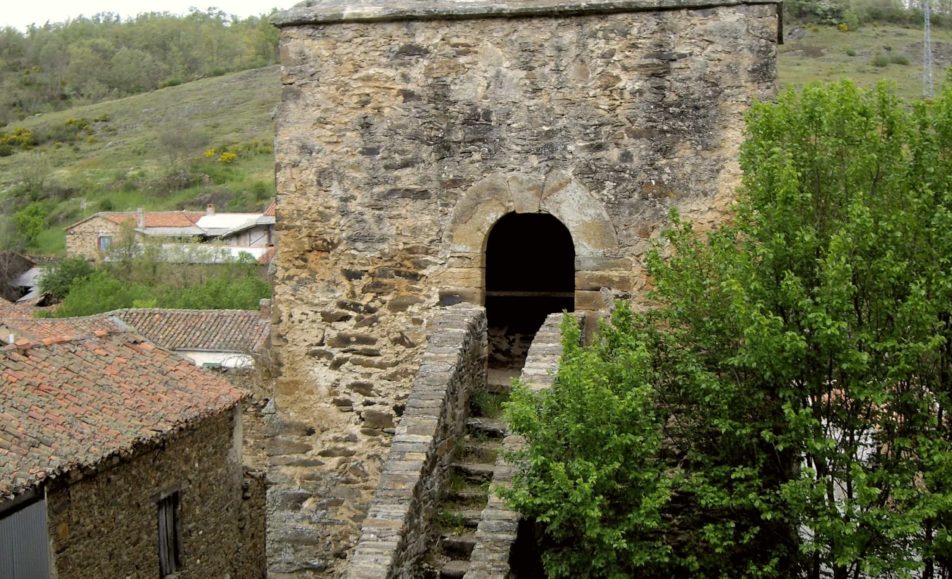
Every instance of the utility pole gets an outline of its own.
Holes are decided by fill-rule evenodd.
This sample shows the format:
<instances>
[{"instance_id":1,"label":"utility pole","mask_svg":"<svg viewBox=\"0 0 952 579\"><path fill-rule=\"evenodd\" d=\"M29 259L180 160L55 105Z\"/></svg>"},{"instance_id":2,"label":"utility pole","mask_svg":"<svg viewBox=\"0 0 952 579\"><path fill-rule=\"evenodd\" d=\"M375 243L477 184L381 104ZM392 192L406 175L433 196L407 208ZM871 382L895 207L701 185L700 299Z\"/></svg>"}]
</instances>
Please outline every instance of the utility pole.
<instances>
[{"instance_id":1,"label":"utility pole","mask_svg":"<svg viewBox=\"0 0 952 579\"><path fill-rule=\"evenodd\" d=\"M923 61L923 98L929 99L933 97L934 93L932 40L931 35L930 8L931 0L923 0L924 26Z\"/></svg>"}]
</instances>

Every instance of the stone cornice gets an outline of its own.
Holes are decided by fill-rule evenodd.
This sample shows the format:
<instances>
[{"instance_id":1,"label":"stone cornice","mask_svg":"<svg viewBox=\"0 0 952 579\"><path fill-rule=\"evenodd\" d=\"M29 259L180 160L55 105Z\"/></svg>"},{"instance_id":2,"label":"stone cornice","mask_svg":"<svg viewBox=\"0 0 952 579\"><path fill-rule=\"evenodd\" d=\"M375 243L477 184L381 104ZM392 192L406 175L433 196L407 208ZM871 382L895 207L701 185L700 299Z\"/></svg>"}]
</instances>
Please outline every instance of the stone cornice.
<instances>
[{"instance_id":1,"label":"stone cornice","mask_svg":"<svg viewBox=\"0 0 952 579\"><path fill-rule=\"evenodd\" d=\"M399 0L306 0L288 10L277 14L272 21L278 27L346 22L367 22L413 20L434 20L548 16L565 16L680 9L698 9L725 6L756 4L779 4L782 0Z\"/></svg>"}]
</instances>

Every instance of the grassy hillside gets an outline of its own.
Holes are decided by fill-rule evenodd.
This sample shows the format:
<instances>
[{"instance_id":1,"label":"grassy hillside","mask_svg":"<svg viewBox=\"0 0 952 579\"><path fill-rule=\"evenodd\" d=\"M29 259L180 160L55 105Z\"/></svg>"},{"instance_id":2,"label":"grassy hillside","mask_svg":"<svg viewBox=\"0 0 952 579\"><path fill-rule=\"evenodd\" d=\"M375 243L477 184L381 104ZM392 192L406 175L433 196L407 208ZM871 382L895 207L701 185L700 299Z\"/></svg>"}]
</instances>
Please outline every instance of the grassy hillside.
<instances>
[{"instance_id":1,"label":"grassy hillside","mask_svg":"<svg viewBox=\"0 0 952 579\"><path fill-rule=\"evenodd\" d=\"M202 208L207 201L229 210L251 210L263 207L274 194L272 145L273 137L272 113L279 97L278 67L274 66L206 79L117 100L32 117L14 125L28 130L46 141L28 150L20 150L0 159L0 199L8 216L33 199L44 208L47 228L37 237L30 251L55 254L63 249L63 226L99 210Z\"/></svg>"},{"instance_id":2,"label":"grassy hillside","mask_svg":"<svg viewBox=\"0 0 952 579\"><path fill-rule=\"evenodd\" d=\"M788 38L780 49L779 79L781 86L801 86L807 82L819 80L826 81L848 78L862 86L871 87L881 80L887 80L895 84L898 94L907 98L919 98L922 94L922 48L923 34L921 28L911 28L870 24L856 31L842 32L833 27L802 26L787 24ZM933 28L934 75L937 88L945 77L944 70L952 65L952 29ZM795 39L789 37L804 34L803 38Z\"/></svg>"},{"instance_id":3,"label":"grassy hillside","mask_svg":"<svg viewBox=\"0 0 952 579\"><path fill-rule=\"evenodd\" d=\"M36 116L17 124L49 139L31 150L17 150L0 160L0 195L9 225L11 215L36 198L43 209L43 229L35 238L28 252L57 253L63 249L63 226L99 210L202 208L208 201L229 210L252 210L262 207L273 194L272 114L279 97L278 67L274 66L194 82L132 97ZM842 32L832 27L803 26L780 48L780 86L798 86L810 81L849 78L867 87L882 79L894 82L900 94L913 99L921 94L921 29L868 25L856 31ZM952 65L952 29L936 29L934 35L937 84L946 76L942 69ZM27 187L39 188L40 193L25 193ZM798 26L787 23L788 34Z\"/></svg>"}]
</instances>

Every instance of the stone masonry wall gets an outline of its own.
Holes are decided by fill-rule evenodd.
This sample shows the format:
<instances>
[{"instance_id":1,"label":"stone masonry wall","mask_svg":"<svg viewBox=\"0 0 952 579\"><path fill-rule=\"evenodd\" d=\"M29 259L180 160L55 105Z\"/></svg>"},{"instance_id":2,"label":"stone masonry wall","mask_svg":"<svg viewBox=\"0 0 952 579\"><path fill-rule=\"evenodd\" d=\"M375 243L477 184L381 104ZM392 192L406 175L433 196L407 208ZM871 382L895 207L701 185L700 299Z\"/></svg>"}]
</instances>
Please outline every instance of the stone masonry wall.
<instances>
[{"instance_id":1,"label":"stone masonry wall","mask_svg":"<svg viewBox=\"0 0 952 579\"><path fill-rule=\"evenodd\" d=\"M518 553L513 554L513 546L516 541L520 517L517 513L508 509L502 499L493 492L481 516L476 533L476 544L470 559L470 568L463 579L504 579L510 576L510 556L519 557ZM553 383L559 367L562 351L561 335L560 330L563 314L549 315L532 343L520 378L522 383L534 391L550 387ZM497 460L493 474L493 486L509 485L514 471L514 466L506 462L506 454L516 450L526 442L523 437L508 433L503 442L503 450Z\"/></svg>"},{"instance_id":2,"label":"stone masonry wall","mask_svg":"<svg viewBox=\"0 0 952 579\"><path fill-rule=\"evenodd\" d=\"M438 312L430 324L431 335L402 418L396 432L354 554L348 566L347 577L351 579L379 579L393 577L410 577L433 539L432 521L447 478L455 444L465 430L470 394L486 382L487 350L486 317L481 307L455 306Z\"/></svg>"},{"instance_id":3,"label":"stone masonry wall","mask_svg":"<svg viewBox=\"0 0 952 579\"><path fill-rule=\"evenodd\" d=\"M87 221L80 223L66 232L66 255L72 257L77 256L84 257L90 260L100 260L102 255L98 248L98 239L101 233L113 234L113 242L117 242L121 229L120 225L102 217L93 217Z\"/></svg>"},{"instance_id":4,"label":"stone masonry wall","mask_svg":"<svg viewBox=\"0 0 952 579\"><path fill-rule=\"evenodd\" d=\"M47 503L53 565L57 579L86 579L92 577L157 577L159 573L157 502L165 492L180 491L180 512L183 564L179 579L218 577L259 577L245 569L237 568L239 537L239 513L242 494L242 474L240 460L240 426L236 425L239 409L234 409L204 420L195 427L173 436L159 446L142 449L129 459L117 459L79 480L56 481L48 490Z\"/></svg>"},{"instance_id":5,"label":"stone masonry wall","mask_svg":"<svg viewBox=\"0 0 952 579\"><path fill-rule=\"evenodd\" d=\"M273 345L280 365L275 395L277 417L269 448L269 568L273 577L339 575L356 541L420 360L429 317L437 303L483 302L485 237L497 219L508 212L548 212L568 227L576 247L576 310L600 310L607 296L638 293L646 283L641 260L674 206L706 227L722 218L739 181L737 154L748 104L774 93L778 18L776 4L737 5L533 18L486 18L317 23L287 21L281 32L283 98L276 120L277 223L281 242L276 261Z\"/></svg>"}]
</instances>

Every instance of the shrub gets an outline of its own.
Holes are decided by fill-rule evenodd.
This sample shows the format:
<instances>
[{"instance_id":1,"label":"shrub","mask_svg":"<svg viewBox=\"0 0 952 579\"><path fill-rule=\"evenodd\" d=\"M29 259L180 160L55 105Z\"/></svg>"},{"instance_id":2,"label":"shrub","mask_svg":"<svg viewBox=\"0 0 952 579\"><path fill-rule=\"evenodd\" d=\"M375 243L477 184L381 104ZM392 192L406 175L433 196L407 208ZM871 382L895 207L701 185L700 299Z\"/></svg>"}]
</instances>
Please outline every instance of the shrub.
<instances>
[{"instance_id":1,"label":"shrub","mask_svg":"<svg viewBox=\"0 0 952 579\"><path fill-rule=\"evenodd\" d=\"M237 159L237 155L230 151L223 151L218 158L219 162L226 165L231 164Z\"/></svg>"},{"instance_id":2,"label":"shrub","mask_svg":"<svg viewBox=\"0 0 952 579\"><path fill-rule=\"evenodd\" d=\"M44 204L35 202L28 205L15 213L13 219L19 233L22 238L27 245L31 245L39 234L45 229L46 225L47 210Z\"/></svg>"},{"instance_id":3,"label":"shrub","mask_svg":"<svg viewBox=\"0 0 952 579\"><path fill-rule=\"evenodd\" d=\"M74 285L85 280L95 272L95 268L82 257L74 257L61 260L46 271L40 281L40 290L57 300L61 300L67 296Z\"/></svg>"},{"instance_id":4,"label":"shrub","mask_svg":"<svg viewBox=\"0 0 952 579\"><path fill-rule=\"evenodd\" d=\"M258 307L260 299L270 297L270 284L256 276L253 270L247 272L245 276L238 278L230 278L219 277L207 280L199 285L188 287L169 295L162 307L170 307L192 309L239 309L252 310Z\"/></svg>"},{"instance_id":5,"label":"shrub","mask_svg":"<svg viewBox=\"0 0 952 579\"><path fill-rule=\"evenodd\" d=\"M98 270L74 284L54 314L57 317L66 317L85 316L113 310L132 307L136 301L150 299L149 291L147 287L137 284L132 284L121 280L112 275L108 270Z\"/></svg>"},{"instance_id":6,"label":"shrub","mask_svg":"<svg viewBox=\"0 0 952 579\"><path fill-rule=\"evenodd\" d=\"M889 56L885 54L880 52L875 55L871 61L871 65L878 67L885 67L889 65L890 61Z\"/></svg>"},{"instance_id":7,"label":"shrub","mask_svg":"<svg viewBox=\"0 0 952 579\"><path fill-rule=\"evenodd\" d=\"M890 58L891 63L899 65L909 65L910 63L909 59L906 55L902 54L893 54Z\"/></svg>"},{"instance_id":8,"label":"shrub","mask_svg":"<svg viewBox=\"0 0 952 579\"><path fill-rule=\"evenodd\" d=\"M854 57L858 54L857 53L855 50L855 49L850 48L846 50L846 52L847 56Z\"/></svg>"}]
</instances>

